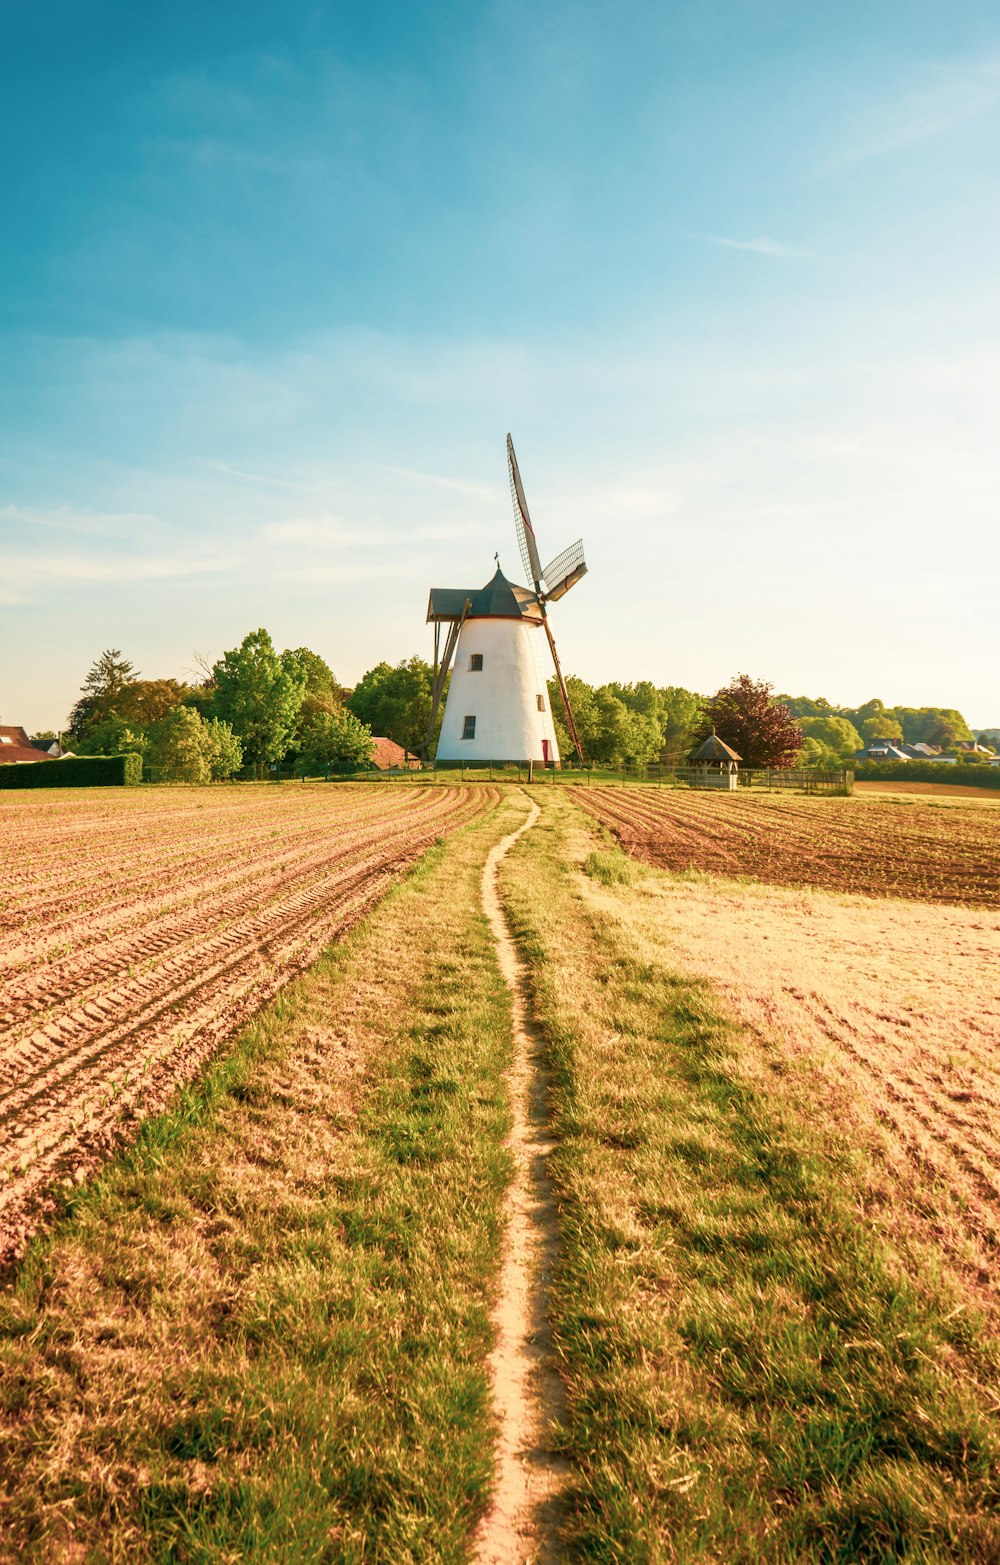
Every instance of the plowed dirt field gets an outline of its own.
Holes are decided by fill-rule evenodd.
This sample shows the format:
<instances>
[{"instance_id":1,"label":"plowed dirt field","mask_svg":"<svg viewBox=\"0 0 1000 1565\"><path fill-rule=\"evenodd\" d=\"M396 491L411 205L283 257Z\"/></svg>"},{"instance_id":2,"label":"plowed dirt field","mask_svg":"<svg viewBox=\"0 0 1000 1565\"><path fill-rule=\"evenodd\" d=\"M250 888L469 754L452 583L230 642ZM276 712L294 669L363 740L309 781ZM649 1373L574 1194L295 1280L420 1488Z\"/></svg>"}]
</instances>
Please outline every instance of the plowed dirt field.
<instances>
[{"instance_id":1,"label":"plowed dirt field","mask_svg":"<svg viewBox=\"0 0 1000 1565\"><path fill-rule=\"evenodd\" d=\"M727 794L681 790L574 788L575 801L613 832L628 853L670 871L703 870L780 885L807 886L864 894L989 907L1000 906L1000 808L990 803L930 802L883 797L823 798L791 795Z\"/></svg>"},{"instance_id":2,"label":"plowed dirt field","mask_svg":"<svg viewBox=\"0 0 1000 1565\"><path fill-rule=\"evenodd\" d=\"M62 1181L81 1179L148 1114L159 1110L256 1009L362 915L430 844L498 801L500 789L289 784L285 787L102 791L81 796L7 794L0 817L0 1130L0 1263L19 1252Z\"/></svg>"}]
</instances>

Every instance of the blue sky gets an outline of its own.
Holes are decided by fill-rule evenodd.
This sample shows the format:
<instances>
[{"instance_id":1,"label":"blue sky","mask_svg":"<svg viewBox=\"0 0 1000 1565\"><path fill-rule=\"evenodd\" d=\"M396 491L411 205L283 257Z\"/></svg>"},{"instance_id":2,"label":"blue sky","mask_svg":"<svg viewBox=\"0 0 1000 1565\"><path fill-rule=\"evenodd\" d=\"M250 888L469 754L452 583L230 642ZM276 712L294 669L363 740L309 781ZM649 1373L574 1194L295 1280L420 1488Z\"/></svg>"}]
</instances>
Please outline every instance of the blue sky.
<instances>
[{"instance_id":1,"label":"blue sky","mask_svg":"<svg viewBox=\"0 0 1000 1565\"><path fill-rule=\"evenodd\" d=\"M311 645L350 683L375 661L430 651L424 613L430 585L481 585L497 548L508 574L518 574L502 444L512 430L545 558L583 533L591 574L553 613L564 667L591 680L648 678L710 691L739 671L836 701L958 705L974 724L998 724L997 430L1000 425L1000 14L992 4L880 0L824 6L781 0L616 3L229 4L146 7L81 0L0 0L0 103L4 241L0 264L0 721L58 727L99 650L120 646L147 675L182 675L264 623L280 645Z\"/></svg>"}]
</instances>

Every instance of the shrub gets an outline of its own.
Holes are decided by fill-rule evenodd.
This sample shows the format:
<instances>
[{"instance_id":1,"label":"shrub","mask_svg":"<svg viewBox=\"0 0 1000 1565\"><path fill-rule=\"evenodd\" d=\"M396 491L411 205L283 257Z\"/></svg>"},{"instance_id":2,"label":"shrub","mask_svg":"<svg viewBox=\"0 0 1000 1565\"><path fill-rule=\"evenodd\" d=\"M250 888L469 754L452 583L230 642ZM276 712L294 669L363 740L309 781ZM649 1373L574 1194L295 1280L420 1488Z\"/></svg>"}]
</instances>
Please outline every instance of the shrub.
<instances>
[{"instance_id":1,"label":"shrub","mask_svg":"<svg viewBox=\"0 0 1000 1565\"><path fill-rule=\"evenodd\" d=\"M141 780L142 758L135 754L106 757L75 757L33 763L0 765L0 790L11 789L58 787L86 787L135 785Z\"/></svg>"},{"instance_id":2,"label":"shrub","mask_svg":"<svg viewBox=\"0 0 1000 1565\"><path fill-rule=\"evenodd\" d=\"M915 781L965 785L996 789L1000 789L1000 767L971 762L951 764L931 761L885 762L857 761L856 766L856 781Z\"/></svg>"}]
</instances>

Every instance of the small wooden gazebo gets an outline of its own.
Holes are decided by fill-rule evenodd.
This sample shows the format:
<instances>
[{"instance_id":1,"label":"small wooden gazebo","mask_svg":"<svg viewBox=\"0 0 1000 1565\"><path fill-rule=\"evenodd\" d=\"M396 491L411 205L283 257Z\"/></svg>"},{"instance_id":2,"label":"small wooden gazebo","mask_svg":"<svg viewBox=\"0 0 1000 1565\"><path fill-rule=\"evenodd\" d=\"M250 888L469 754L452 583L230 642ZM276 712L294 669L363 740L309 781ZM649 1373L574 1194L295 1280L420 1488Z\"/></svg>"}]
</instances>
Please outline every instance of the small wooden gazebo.
<instances>
[{"instance_id":1,"label":"small wooden gazebo","mask_svg":"<svg viewBox=\"0 0 1000 1565\"><path fill-rule=\"evenodd\" d=\"M710 788L735 791L738 785L738 764L741 757L718 737L713 726L712 731L692 753L690 758L695 774L691 785L698 788Z\"/></svg>"}]
</instances>

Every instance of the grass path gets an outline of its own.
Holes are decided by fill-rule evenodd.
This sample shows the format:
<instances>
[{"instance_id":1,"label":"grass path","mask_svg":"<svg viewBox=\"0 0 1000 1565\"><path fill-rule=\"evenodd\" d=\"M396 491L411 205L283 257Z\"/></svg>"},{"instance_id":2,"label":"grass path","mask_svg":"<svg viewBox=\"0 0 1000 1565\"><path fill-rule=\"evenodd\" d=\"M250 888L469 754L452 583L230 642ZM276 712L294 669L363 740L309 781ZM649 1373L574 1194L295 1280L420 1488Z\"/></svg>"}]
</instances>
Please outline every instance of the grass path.
<instances>
[{"instance_id":1,"label":"grass path","mask_svg":"<svg viewBox=\"0 0 1000 1565\"><path fill-rule=\"evenodd\" d=\"M829 1562L982 1562L1000 1558L1000 1350L990 1322L941 1273L905 1265L865 1200L869 1171L849 1129L816 1128L809 1111L807 1064L795 1092L757 1068L757 1041L722 1010L712 988L649 957L606 903L641 901L644 870L620 853L596 825L553 789L538 825L507 858L501 876L506 906L533 980L533 1004L548 1043L556 1149L549 1161L560 1199L561 1251L551 1294L555 1344L566 1382L563 1452L573 1468L562 1541L567 1559L621 1565L723 1560L728 1565L825 1565Z\"/></svg>"},{"instance_id":2,"label":"grass path","mask_svg":"<svg viewBox=\"0 0 1000 1565\"><path fill-rule=\"evenodd\" d=\"M534 802L523 824L489 852L482 882L483 903L497 947L499 964L512 998L514 1056L507 1080L513 1118L508 1143L514 1169L507 1195L505 1250L494 1320L497 1342L489 1360L497 1425L497 1483L492 1504L479 1529L476 1553L477 1565L554 1565L561 1556L556 1543L561 1494L567 1478L566 1465L553 1452L554 1431L563 1409L562 1382L552 1362L548 1292L558 1250L558 1223L554 1192L547 1165L553 1147L548 1114L548 1078L541 1041L529 1014L527 975L512 938L499 896L498 873L502 860L518 840L535 826L541 812Z\"/></svg>"},{"instance_id":3,"label":"grass path","mask_svg":"<svg viewBox=\"0 0 1000 1565\"><path fill-rule=\"evenodd\" d=\"M0 1558L28 1561L154 1561L465 1562L493 1482L493 1416L486 1362L492 1339L490 1314L503 1239L509 1108L503 1080L511 1059L511 1005L481 903L481 869L488 849L525 816L517 797L437 847L352 934L288 989L169 1115L145 1124L134 1147L77 1195L53 1235L36 1242L0 1292Z\"/></svg>"}]
</instances>

